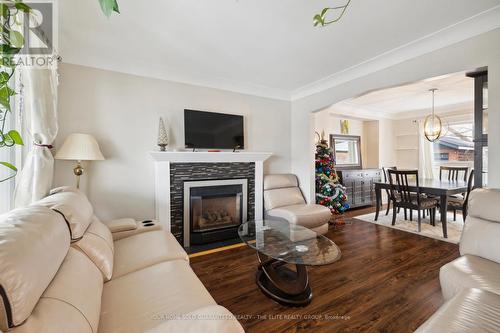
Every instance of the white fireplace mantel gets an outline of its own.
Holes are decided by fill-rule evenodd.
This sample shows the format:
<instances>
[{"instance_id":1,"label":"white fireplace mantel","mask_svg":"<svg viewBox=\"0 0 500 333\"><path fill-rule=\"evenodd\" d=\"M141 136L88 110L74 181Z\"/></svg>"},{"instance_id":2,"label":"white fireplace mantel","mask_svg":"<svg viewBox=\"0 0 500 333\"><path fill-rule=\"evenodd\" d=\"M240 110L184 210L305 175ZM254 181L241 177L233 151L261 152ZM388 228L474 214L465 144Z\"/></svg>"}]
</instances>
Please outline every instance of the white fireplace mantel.
<instances>
[{"instance_id":1,"label":"white fireplace mantel","mask_svg":"<svg viewBox=\"0 0 500 333\"><path fill-rule=\"evenodd\" d=\"M167 152L160 152L156 151L149 154L155 160L155 201L156 217L166 230L171 230L171 225L170 206L171 202L170 193L170 163L255 163L255 219L260 221L263 217L263 162L273 155L268 152Z\"/></svg>"},{"instance_id":2,"label":"white fireplace mantel","mask_svg":"<svg viewBox=\"0 0 500 333\"><path fill-rule=\"evenodd\" d=\"M235 163L238 162L262 162L268 159L273 154L268 152L205 152L207 151L199 152L160 152L156 151L150 153L154 160L158 162L185 163L208 163L212 162L216 163L231 162Z\"/></svg>"}]
</instances>

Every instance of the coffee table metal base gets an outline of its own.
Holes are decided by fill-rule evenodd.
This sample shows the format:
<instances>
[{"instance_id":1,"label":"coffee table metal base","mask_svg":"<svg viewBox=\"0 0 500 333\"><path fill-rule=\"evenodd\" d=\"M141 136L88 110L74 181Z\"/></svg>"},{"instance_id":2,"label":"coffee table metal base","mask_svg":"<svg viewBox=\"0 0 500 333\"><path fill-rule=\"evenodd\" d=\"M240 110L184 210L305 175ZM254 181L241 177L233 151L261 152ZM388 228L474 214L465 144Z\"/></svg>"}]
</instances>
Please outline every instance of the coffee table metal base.
<instances>
[{"instance_id":1,"label":"coffee table metal base","mask_svg":"<svg viewBox=\"0 0 500 333\"><path fill-rule=\"evenodd\" d=\"M281 304L289 306L304 306L310 303L312 298L312 292L309 283L306 266L302 265L295 265L295 270L288 268L284 262L264 256L263 254L257 253L257 256L260 263L256 274L256 283L264 294L274 300Z\"/></svg>"}]
</instances>

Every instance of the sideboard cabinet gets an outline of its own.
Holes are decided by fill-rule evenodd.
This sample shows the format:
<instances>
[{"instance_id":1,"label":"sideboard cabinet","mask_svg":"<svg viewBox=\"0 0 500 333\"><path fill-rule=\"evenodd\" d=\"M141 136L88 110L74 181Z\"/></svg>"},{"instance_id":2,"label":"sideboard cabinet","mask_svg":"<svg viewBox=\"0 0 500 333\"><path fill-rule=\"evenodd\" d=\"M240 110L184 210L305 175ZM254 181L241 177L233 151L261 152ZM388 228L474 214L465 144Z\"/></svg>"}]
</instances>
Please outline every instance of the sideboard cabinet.
<instances>
[{"instance_id":1,"label":"sideboard cabinet","mask_svg":"<svg viewBox=\"0 0 500 333\"><path fill-rule=\"evenodd\" d=\"M374 183L381 181L381 176L382 174L380 169L358 169L356 170L338 170L339 180L345 186L347 190L348 203L351 208L366 206L374 206L376 201Z\"/></svg>"}]
</instances>

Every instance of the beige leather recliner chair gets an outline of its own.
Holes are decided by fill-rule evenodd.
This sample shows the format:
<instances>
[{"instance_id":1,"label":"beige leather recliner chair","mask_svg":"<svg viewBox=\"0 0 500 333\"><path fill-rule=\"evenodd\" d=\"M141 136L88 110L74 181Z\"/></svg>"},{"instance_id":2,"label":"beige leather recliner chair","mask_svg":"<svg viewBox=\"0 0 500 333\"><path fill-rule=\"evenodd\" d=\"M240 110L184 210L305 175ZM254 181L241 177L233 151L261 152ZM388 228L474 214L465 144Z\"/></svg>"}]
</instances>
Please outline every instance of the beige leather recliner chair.
<instances>
[{"instance_id":1,"label":"beige leather recliner chair","mask_svg":"<svg viewBox=\"0 0 500 333\"><path fill-rule=\"evenodd\" d=\"M500 269L500 189L477 189L471 192L469 200L468 213L460 243L460 257L440 268L440 282L444 298L446 302L428 321L421 326L417 332L421 333L426 332L438 333L445 332L500 332Z\"/></svg>"},{"instance_id":2,"label":"beige leather recliner chair","mask_svg":"<svg viewBox=\"0 0 500 333\"><path fill-rule=\"evenodd\" d=\"M265 217L284 220L292 224L300 225L308 228L320 234L325 234L328 230L328 223L331 217L331 213L328 208L317 204L307 204L299 187L298 180L296 176L292 174L273 174L264 176L264 195Z\"/></svg>"}]
</instances>

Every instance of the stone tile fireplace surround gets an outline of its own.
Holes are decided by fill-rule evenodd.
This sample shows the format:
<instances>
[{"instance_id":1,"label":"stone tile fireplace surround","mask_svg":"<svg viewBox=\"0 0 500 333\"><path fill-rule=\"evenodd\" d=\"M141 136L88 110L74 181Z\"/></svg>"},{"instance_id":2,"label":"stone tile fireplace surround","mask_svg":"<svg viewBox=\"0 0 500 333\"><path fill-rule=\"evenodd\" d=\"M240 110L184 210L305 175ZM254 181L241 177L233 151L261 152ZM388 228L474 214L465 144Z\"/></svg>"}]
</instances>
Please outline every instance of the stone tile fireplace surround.
<instances>
[{"instance_id":1,"label":"stone tile fireplace surround","mask_svg":"<svg viewBox=\"0 0 500 333\"><path fill-rule=\"evenodd\" d=\"M189 231L183 227L190 224L185 220L184 201L185 201L184 192L185 184L200 181L231 180L246 180L247 194L247 219L262 219L263 215L263 162L273 154L270 153L248 152L150 152L155 162L155 197L156 217L166 230L170 230L184 247L190 247Z\"/></svg>"}]
</instances>

